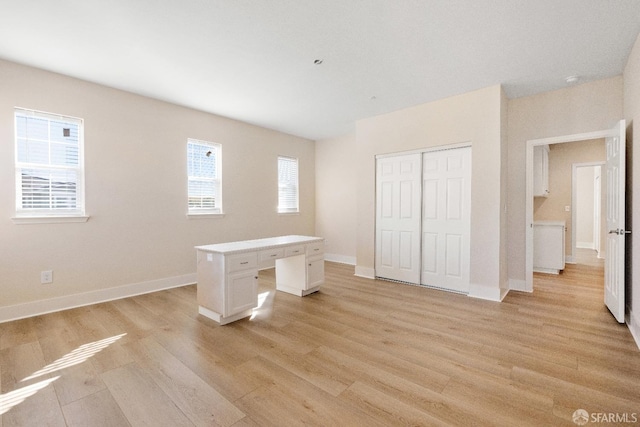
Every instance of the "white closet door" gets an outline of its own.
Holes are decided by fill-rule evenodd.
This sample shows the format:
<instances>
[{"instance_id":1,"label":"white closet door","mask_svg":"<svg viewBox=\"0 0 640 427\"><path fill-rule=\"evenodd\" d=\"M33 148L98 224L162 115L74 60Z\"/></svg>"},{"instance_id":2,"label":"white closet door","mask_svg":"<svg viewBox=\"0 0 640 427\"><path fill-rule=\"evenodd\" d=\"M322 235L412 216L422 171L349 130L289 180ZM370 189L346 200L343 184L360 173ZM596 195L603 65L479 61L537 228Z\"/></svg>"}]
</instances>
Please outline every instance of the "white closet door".
<instances>
[{"instance_id":1,"label":"white closet door","mask_svg":"<svg viewBox=\"0 0 640 427\"><path fill-rule=\"evenodd\" d=\"M421 284L465 293L469 292L470 240L471 147L423 153L422 182L422 251Z\"/></svg>"},{"instance_id":2,"label":"white closet door","mask_svg":"<svg viewBox=\"0 0 640 427\"><path fill-rule=\"evenodd\" d=\"M420 235L421 213L421 153L379 158L376 163L376 249L375 264L376 276L384 278L419 284L420 278Z\"/></svg>"}]
</instances>

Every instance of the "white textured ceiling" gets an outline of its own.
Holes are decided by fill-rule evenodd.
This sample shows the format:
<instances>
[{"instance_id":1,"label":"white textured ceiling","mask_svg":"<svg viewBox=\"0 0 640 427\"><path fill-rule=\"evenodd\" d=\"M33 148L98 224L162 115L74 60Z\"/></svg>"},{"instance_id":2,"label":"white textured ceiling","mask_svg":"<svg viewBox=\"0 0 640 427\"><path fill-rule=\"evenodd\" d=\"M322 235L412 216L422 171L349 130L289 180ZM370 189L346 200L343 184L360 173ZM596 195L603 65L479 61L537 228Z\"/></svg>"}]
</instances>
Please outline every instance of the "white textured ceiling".
<instances>
[{"instance_id":1,"label":"white textured ceiling","mask_svg":"<svg viewBox=\"0 0 640 427\"><path fill-rule=\"evenodd\" d=\"M22 63L312 139L333 137L354 129L355 120L502 83L509 98L523 96L564 87L566 76L579 75L581 82L620 75L640 29L640 0L108 0L0 0L0 58Z\"/></svg>"}]
</instances>

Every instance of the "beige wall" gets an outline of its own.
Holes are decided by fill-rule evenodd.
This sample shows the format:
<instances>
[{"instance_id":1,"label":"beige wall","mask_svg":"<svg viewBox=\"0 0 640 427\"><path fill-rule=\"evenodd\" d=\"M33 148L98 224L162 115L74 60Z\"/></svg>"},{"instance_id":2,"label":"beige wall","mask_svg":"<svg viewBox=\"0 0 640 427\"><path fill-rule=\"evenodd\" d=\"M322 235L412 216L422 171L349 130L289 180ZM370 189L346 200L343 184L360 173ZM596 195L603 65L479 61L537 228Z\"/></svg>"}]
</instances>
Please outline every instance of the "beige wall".
<instances>
[{"instance_id":1,"label":"beige wall","mask_svg":"<svg viewBox=\"0 0 640 427\"><path fill-rule=\"evenodd\" d=\"M637 148L640 131L640 36L638 36L627 63L624 72L624 117L627 123L627 180L632 184L627 187L633 189L627 193L627 229L633 230L634 224L636 229L640 226L640 152ZM630 310L630 328L640 346L640 232L636 232L631 234L631 242L627 246L627 263L632 266L627 273L627 305Z\"/></svg>"},{"instance_id":2,"label":"beige wall","mask_svg":"<svg viewBox=\"0 0 640 427\"><path fill-rule=\"evenodd\" d=\"M162 281L167 284L196 273L194 245L286 234L315 234L315 144L311 141L36 69L0 60L0 258L0 308L13 305L152 281ZM14 168L13 111L16 106L80 117L85 120L86 210L91 217L87 223L15 225L10 219L14 214ZM190 137L222 144L223 198L225 217L216 219L188 219L186 213L186 140ZM277 196L277 155L299 157L301 209L300 215L280 215L276 214ZM54 284L40 285L40 271L54 270Z\"/></svg>"},{"instance_id":3,"label":"beige wall","mask_svg":"<svg viewBox=\"0 0 640 427\"><path fill-rule=\"evenodd\" d=\"M316 146L316 234L325 238L325 259L356 265L357 196L356 181L356 141L355 132L341 137L317 141Z\"/></svg>"},{"instance_id":4,"label":"beige wall","mask_svg":"<svg viewBox=\"0 0 640 427\"><path fill-rule=\"evenodd\" d=\"M500 245L507 238L501 229L503 194L500 184L507 179L501 175L503 131L500 118L506 114L504 98L500 85L383 115L361 120L356 123L357 215L357 273L366 276L374 275L375 158L377 154L391 153L466 142L472 143L471 259L470 273L471 295L493 299L500 298L501 281L507 272L503 265L506 252Z\"/></svg>"},{"instance_id":5,"label":"beige wall","mask_svg":"<svg viewBox=\"0 0 640 427\"><path fill-rule=\"evenodd\" d=\"M525 282L525 274L525 160L526 144L528 140L598 131L608 129L623 117L623 77L614 77L527 97L509 100L508 113L508 137L509 141L508 156L508 225L509 239L508 256L509 280L517 282Z\"/></svg>"},{"instance_id":6,"label":"beige wall","mask_svg":"<svg viewBox=\"0 0 640 427\"><path fill-rule=\"evenodd\" d=\"M573 208L572 203L572 166L576 163L588 163L606 160L604 139L554 144L550 145L549 160L549 185L550 191L548 197L534 197L534 220L560 220L565 221L566 227L565 252L566 256L572 256L572 245L571 238L573 230L572 215ZM565 206L570 206L570 211L565 211Z\"/></svg>"}]
</instances>

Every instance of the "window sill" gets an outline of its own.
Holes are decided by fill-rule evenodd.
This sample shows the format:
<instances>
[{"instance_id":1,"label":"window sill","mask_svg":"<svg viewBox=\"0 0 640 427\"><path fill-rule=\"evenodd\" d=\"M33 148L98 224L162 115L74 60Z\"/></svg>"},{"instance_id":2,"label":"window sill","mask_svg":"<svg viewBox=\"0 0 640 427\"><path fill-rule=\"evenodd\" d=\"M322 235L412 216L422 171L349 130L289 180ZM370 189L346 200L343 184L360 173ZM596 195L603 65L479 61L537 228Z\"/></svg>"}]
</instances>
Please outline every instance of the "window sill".
<instances>
[{"instance_id":1,"label":"window sill","mask_svg":"<svg viewBox=\"0 0 640 427\"><path fill-rule=\"evenodd\" d=\"M300 214L299 210L298 212L278 212L278 215L287 216L293 216L300 215Z\"/></svg>"},{"instance_id":2,"label":"window sill","mask_svg":"<svg viewBox=\"0 0 640 427\"><path fill-rule=\"evenodd\" d=\"M222 218L226 215L223 213L188 213L187 216L190 219L197 219L216 218Z\"/></svg>"},{"instance_id":3,"label":"window sill","mask_svg":"<svg viewBox=\"0 0 640 427\"><path fill-rule=\"evenodd\" d=\"M21 217L19 216L11 218L14 224L42 224L65 223L83 223L89 220L90 216L27 216Z\"/></svg>"}]
</instances>

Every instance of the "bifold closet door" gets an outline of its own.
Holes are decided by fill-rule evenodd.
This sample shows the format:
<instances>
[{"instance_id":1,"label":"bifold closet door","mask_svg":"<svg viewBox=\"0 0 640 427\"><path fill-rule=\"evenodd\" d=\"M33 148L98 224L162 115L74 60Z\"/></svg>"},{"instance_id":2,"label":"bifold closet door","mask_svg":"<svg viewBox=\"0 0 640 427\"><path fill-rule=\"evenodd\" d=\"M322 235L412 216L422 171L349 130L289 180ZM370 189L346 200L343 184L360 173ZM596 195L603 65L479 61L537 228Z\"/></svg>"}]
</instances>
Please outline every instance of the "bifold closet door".
<instances>
[{"instance_id":1,"label":"bifold closet door","mask_svg":"<svg viewBox=\"0 0 640 427\"><path fill-rule=\"evenodd\" d=\"M421 284L465 293L469 290L470 251L471 147L424 153L422 164L422 245Z\"/></svg>"},{"instance_id":2,"label":"bifold closet door","mask_svg":"<svg viewBox=\"0 0 640 427\"><path fill-rule=\"evenodd\" d=\"M420 280L420 237L421 215L421 169L422 157L420 153L406 155L378 158L376 162L376 243L375 266L376 276L389 279L419 284Z\"/></svg>"}]
</instances>

